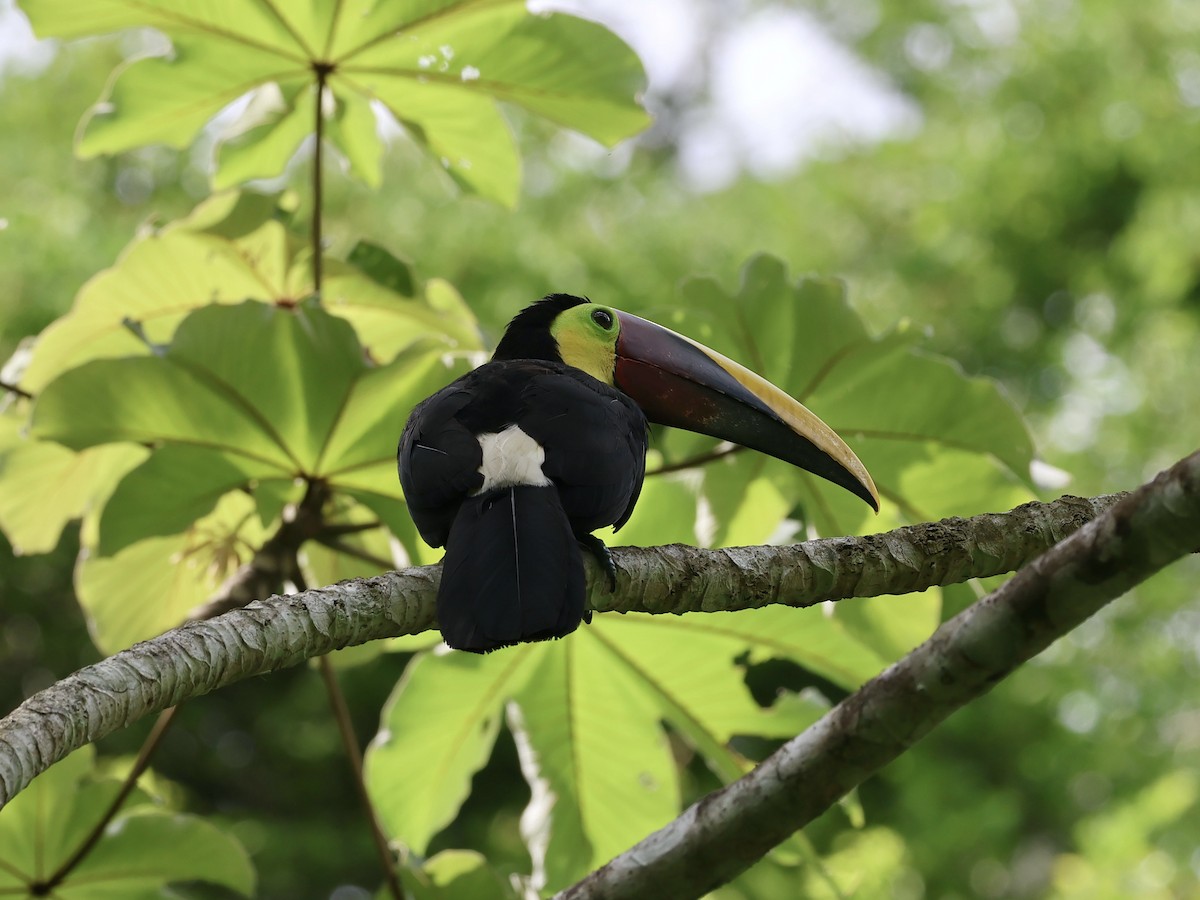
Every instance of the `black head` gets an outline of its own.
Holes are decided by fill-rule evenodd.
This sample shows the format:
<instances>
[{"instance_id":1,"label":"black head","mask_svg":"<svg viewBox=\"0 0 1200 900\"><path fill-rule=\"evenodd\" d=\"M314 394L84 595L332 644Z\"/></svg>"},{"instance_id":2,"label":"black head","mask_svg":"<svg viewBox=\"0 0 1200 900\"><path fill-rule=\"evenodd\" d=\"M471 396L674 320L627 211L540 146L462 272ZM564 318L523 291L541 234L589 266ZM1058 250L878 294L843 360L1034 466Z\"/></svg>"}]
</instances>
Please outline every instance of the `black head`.
<instances>
[{"instance_id":1,"label":"black head","mask_svg":"<svg viewBox=\"0 0 1200 900\"><path fill-rule=\"evenodd\" d=\"M562 362L557 343L551 333L551 324L563 311L591 301L585 298L555 292L525 308L511 320L493 355L492 360L521 359L538 359Z\"/></svg>"}]
</instances>

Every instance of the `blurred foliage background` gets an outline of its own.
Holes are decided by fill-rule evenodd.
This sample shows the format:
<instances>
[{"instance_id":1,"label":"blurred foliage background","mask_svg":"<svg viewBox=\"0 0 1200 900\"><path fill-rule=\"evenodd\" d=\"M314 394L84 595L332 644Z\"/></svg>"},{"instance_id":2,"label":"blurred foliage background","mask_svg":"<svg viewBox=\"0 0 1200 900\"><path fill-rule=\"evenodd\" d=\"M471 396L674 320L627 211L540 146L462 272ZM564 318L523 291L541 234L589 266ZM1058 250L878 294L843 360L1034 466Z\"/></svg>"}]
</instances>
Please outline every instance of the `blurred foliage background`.
<instances>
[{"instance_id":1,"label":"blurred foliage background","mask_svg":"<svg viewBox=\"0 0 1200 900\"><path fill-rule=\"evenodd\" d=\"M327 225L334 248L366 234L414 263L420 276L449 278L495 336L513 310L551 289L581 293L618 306L672 298L681 278L706 273L732 287L744 258L763 250L781 257L793 271L844 277L853 303L879 330L903 318L931 330L933 348L1003 383L1032 424L1047 493L1096 494L1131 488L1200 443L1200 7L1189 0L928 0L900 5L864 0L789 3L676 0L645 16L686 21L689 41L655 49L653 28L637 23L634 3L572 3L625 35L648 62L655 128L613 152L512 112L526 157L523 197L516 213L463 197L403 140L391 143L382 191L331 177ZM851 829L855 806L833 811L809 830L830 871L853 877L859 895L913 898L1183 897L1200 895L1199 703L1193 686L1200 671L1200 566L1193 558L1143 585L960 714L858 792L865 828ZM116 63L141 49L139 35L27 48L19 14L0 2L0 359L67 309L84 281L110 264L142 223L180 217L208 192L209 148L146 150L82 163L71 156L72 132ZM182 788L191 807L223 820L257 857L264 897L366 897L379 879L318 680L302 669L247 683L187 707L155 764ZM97 658L71 591L74 538L69 531L52 555L22 558L0 543L0 709ZM494 860L524 854L514 824L527 795L511 740L503 737L460 819L436 845L486 847ZM766 36L793 28L839 54L824 86L794 100L776 90L790 68ZM404 660L392 655L344 673L360 735L368 735ZM866 77L888 111L880 128L805 116L835 94L866 109L868 101L840 92L851 77ZM772 152L778 129L739 126L728 114L761 94L775 99L774 118L807 123L801 150ZM106 753L134 752L148 723L104 743ZM762 872L761 897L789 892ZM829 897L829 883L815 877L806 892ZM757 50L758 69L732 62Z\"/></svg>"}]
</instances>

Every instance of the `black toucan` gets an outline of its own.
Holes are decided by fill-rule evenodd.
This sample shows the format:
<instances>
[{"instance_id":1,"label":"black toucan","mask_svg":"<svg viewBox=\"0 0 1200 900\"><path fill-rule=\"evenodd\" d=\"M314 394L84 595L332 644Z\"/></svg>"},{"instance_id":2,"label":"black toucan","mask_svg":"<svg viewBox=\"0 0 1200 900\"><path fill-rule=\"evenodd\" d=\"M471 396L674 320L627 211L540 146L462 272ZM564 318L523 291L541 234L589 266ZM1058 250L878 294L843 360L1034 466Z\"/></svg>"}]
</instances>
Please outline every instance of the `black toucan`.
<instances>
[{"instance_id":1,"label":"black toucan","mask_svg":"<svg viewBox=\"0 0 1200 900\"><path fill-rule=\"evenodd\" d=\"M878 510L878 498L872 479L855 454L828 426L787 394L733 361L678 334L633 315L566 294L553 294L523 310L511 321L491 360L418 404L405 427L398 448L399 475L411 515L428 544L446 548L436 610L442 636L450 647L482 653L521 642L561 637L575 630L586 614L581 544L597 554L613 579L614 570L603 544L590 533L609 524L619 529L632 513L644 479L649 421L714 436L775 456L845 487Z\"/></svg>"}]
</instances>

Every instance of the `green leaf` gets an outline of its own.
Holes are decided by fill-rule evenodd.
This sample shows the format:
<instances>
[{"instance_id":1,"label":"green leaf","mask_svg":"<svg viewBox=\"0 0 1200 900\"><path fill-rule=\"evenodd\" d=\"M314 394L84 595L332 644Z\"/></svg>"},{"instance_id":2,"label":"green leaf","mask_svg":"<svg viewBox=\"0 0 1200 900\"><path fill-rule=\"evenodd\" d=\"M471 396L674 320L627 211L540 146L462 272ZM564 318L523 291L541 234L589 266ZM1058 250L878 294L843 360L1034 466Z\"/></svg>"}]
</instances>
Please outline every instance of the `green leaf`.
<instances>
[{"instance_id":1,"label":"green leaf","mask_svg":"<svg viewBox=\"0 0 1200 900\"><path fill-rule=\"evenodd\" d=\"M701 616L686 616L671 620L668 626L676 636L670 640L685 641L691 633L719 635L741 641L750 652L749 661L756 662L771 658L789 659L849 690L855 689L882 670L890 660L879 655L837 620L826 615L821 608L793 609L777 606L730 612L707 613Z\"/></svg>"},{"instance_id":2,"label":"green leaf","mask_svg":"<svg viewBox=\"0 0 1200 900\"><path fill-rule=\"evenodd\" d=\"M498 732L504 703L524 682L541 648L529 644L511 651L481 656L462 653L422 654L413 659L382 712L381 729L367 750L364 762L365 778L372 800L389 835L418 853L424 852L433 836L453 819L469 790L471 776L485 764Z\"/></svg>"},{"instance_id":3,"label":"green leaf","mask_svg":"<svg viewBox=\"0 0 1200 900\"><path fill-rule=\"evenodd\" d=\"M347 258L347 262L375 282L393 292L402 296L413 296L415 292L415 278L411 265L399 259L384 247L371 241L361 240L355 244Z\"/></svg>"},{"instance_id":4,"label":"green leaf","mask_svg":"<svg viewBox=\"0 0 1200 900\"><path fill-rule=\"evenodd\" d=\"M342 402L337 426L327 437L319 471L339 484L396 497L401 497L396 470L396 446L408 414L417 403L469 369L465 360L457 359L447 362L437 345L425 344L411 347L400 354L387 366L365 371Z\"/></svg>"},{"instance_id":5,"label":"green leaf","mask_svg":"<svg viewBox=\"0 0 1200 900\"><path fill-rule=\"evenodd\" d=\"M744 682L744 670L737 662L752 646L743 635L705 628L705 621L687 627L687 617L670 617L629 614L598 616L589 632L602 642L612 656L632 672L657 699L665 719L696 744L698 750L705 751L695 740L703 731L703 741L723 746L735 735L790 737L802 730L823 712L806 702L795 700L765 708L754 700Z\"/></svg>"},{"instance_id":6,"label":"green leaf","mask_svg":"<svg viewBox=\"0 0 1200 900\"><path fill-rule=\"evenodd\" d=\"M474 315L453 286L437 278L426 283L424 300L408 300L372 278L365 278L360 270L332 259L327 266L322 296L326 310L351 322L374 360L387 362L406 349L423 341L437 340L444 344L447 351L457 356L482 361L482 339Z\"/></svg>"},{"instance_id":7,"label":"green leaf","mask_svg":"<svg viewBox=\"0 0 1200 900\"><path fill-rule=\"evenodd\" d=\"M30 0L23 6L40 37L75 37L133 26L150 26L166 34L174 46L169 57L137 60L120 68L89 117L79 147L80 154L112 153L155 142L183 148L219 110L251 91L275 84L286 99L284 110L247 135L220 161L234 172L217 174L219 183L280 173L304 121L301 108L314 102L315 90L296 91L298 85L316 86L319 68L336 109L327 136L370 183L378 179L377 144L369 101L380 101L462 186L509 205L515 202L519 178L516 148L496 101L510 102L610 145L644 128L648 118L635 101L645 84L640 62L624 43L596 23L564 15L531 15L519 0L408 2L271 6L244 4L199 7L184 0L98 0L84 16L67 0Z\"/></svg>"},{"instance_id":8,"label":"green leaf","mask_svg":"<svg viewBox=\"0 0 1200 900\"><path fill-rule=\"evenodd\" d=\"M428 859L419 870L400 869L401 881L415 900L517 900L518 896L510 883L488 865L486 858L477 852L465 850L445 850Z\"/></svg>"},{"instance_id":9,"label":"green leaf","mask_svg":"<svg viewBox=\"0 0 1200 900\"><path fill-rule=\"evenodd\" d=\"M955 364L912 349L920 335L906 325L875 339L847 303L843 284L834 280L806 279L791 284L781 261L763 256L747 262L738 291L732 295L710 280L695 280L683 286L684 310L663 314L671 326L750 367L810 407L849 442L871 472L885 502L884 519L874 520L866 506L847 492L798 469L743 451L706 467L702 492L717 515L716 541L763 539L781 523L783 510L801 506L810 530L827 535L877 530L890 524L1007 508L1030 497L1028 471L1034 451L1019 414L993 381L967 378ZM712 440L670 431L661 443L668 463L687 459L712 447Z\"/></svg>"},{"instance_id":10,"label":"green leaf","mask_svg":"<svg viewBox=\"0 0 1200 900\"><path fill-rule=\"evenodd\" d=\"M298 56L284 62L272 52L230 52L230 47L212 39L203 29L190 32L161 23L172 40L171 58L155 57L136 59L117 68L100 103L91 110L76 149L83 158L119 152L150 143L163 143L179 149L187 146L210 118L254 87L272 81L296 81L305 76ZM50 13L52 7L71 4L35 2L25 7L27 14L41 22L47 13L62 22L63 10ZM57 33L53 25L47 23L46 34ZM247 6L236 5L240 19ZM260 15L255 30L263 28ZM103 5L135 5L109 2Z\"/></svg>"},{"instance_id":11,"label":"green leaf","mask_svg":"<svg viewBox=\"0 0 1200 900\"><path fill-rule=\"evenodd\" d=\"M326 128L332 142L344 153L351 172L357 175L370 187L377 188L382 184L382 168L383 144L378 132L378 123L369 99L358 94L346 92L336 96L336 112L328 122Z\"/></svg>"},{"instance_id":12,"label":"green leaf","mask_svg":"<svg viewBox=\"0 0 1200 900\"><path fill-rule=\"evenodd\" d=\"M926 640L936 629L941 622L941 595L937 589L931 589L921 592L895 596L844 599L837 604L833 614L838 622L884 659L891 660L899 659Z\"/></svg>"},{"instance_id":13,"label":"green leaf","mask_svg":"<svg viewBox=\"0 0 1200 900\"><path fill-rule=\"evenodd\" d=\"M942 597L941 621L946 621L953 617L982 598L986 594L980 581L975 578L968 582L944 586L939 589Z\"/></svg>"},{"instance_id":14,"label":"green leaf","mask_svg":"<svg viewBox=\"0 0 1200 900\"><path fill-rule=\"evenodd\" d=\"M665 734L658 728L659 706L638 678L616 660L608 647L585 628L544 648L538 666L514 698L520 713L510 713L509 721L533 795L521 823L534 863L534 882L558 890L625 849L674 817L679 805L678 777Z\"/></svg>"},{"instance_id":15,"label":"green leaf","mask_svg":"<svg viewBox=\"0 0 1200 900\"><path fill-rule=\"evenodd\" d=\"M248 302L234 306L207 306L190 313L161 355L95 360L68 371L44 389L33 412L35 436L81 449L108 442L141 443L156 448L149 458L119 483L101 518L97 551L111 561L89 556L81 570L80 591L104 646L119 646L171 626L216 590L207 566L181 566L165 572L156 562L193 544L194 537L137 543L187 531L221 499L241 496L256 507L255 528L270 526L295 489L296 478L323 479L337 494L353 496L392 530L410 560L433 561L407 514L395 468L395 445L406 417L417 402L468 368L463 357L445 358L442 344L431 342L410 346L381 368L368 363L351 325L310 302L292 308ZM394 553L384 531L348 539L349 555L311 548L313 584L353 575L377 573L381 565L351 562L355 548L373 558L390 561ZM128 598L128 583L140 583L145 593L132 604L147 610L119 609L103 598L106 590ZM166 593L170 601L147 600Z\"/></svg>"},{"instance_id":16,"label":"green leaf","mask_svg":"<svg viewBox=\"0 0 1200 900\"><path fill-rule=\"evenodd\" d=\"M252 499L241 492L226 493L211 514L195 522L183 534L142 540L109 557L99 557L84 549L75 573L76 595L88 618L89 632L97 647L109 654L180 624L193 609L207 601L225 580L266 538Z\"/></svg>"},{"instance_id":17,"label":"green leaf","mask_svg":"<svg viewBox=\"0 0 1200 900\"><path fill-rule=\"evenodd\" d=\"M310 303L289 309L250 302L231 307L210 306L195 311L181 324L164 355L93 361L65 373L43 391L34 412L34 434L78 449L108 442L171 443L219 453L228 458L210 464L205 477L228 482L232 466L253 477L309 475L342 478L348 486L399 496L394 470L395 441L409 409L433 387L443 384L466 366L448 370L435 348L412 348L386 368L369 368L351 326ZM384 478L382 467L393 468Z\"/></svg>"},{"instance_id":18,"label":"green leaf","mask_svg":"<svg viewBox=\"0 0 1200 900\"><path fill-rule=\"evenodd\" d=\"M535 865L534 881L551 889L565 885L669 821L678 811L679 795L674 764L660 722L665 721L699 752L717 775L728 782L743 774L748 764L727 746L735 734L791 737L816 720L825 710L805 697L786 695L768 709L755 702L744 682L744 663L775 657L791 659L850 689L884 669L887 662L850 630L818 610L769 609L735 613L674 617L604 615L560 641L514 647L481 658L466 654L424 655L411 665L384 716L382 745L369 753L371 791L393 834L419 852L462 803L471 773L481 767L494 739L494 716L510 696L509 721L533 795L521 827ZM430 813L434 788L446 782L439 805Z\"/></svg>"},{"instance_id":19,"label":"green leaf","mask_svg":"<svg viewBox=\"0 0 1200 900\"><path fill-rule=\"evenodd\" d=\"M605 528L600 534L606 543L628 546L653 546L674 542L692 544L696 542L696 526L697 500L696 491L686 478L665 476L646 480L630 520L617 533Z\"/></svg>"},{"instance_id":20,"label":"green leaf","mask_svg":"<svg viewBox=\"0 0 1200 900\"><path fill-rule=\"evenodd\" d=\"M250 487L250 482L280 474L274 466L234 455L188 445L172 445L161 448L123 478L104 507L100 517L98 550L101 556L110 556L141 539L181 533L198 519L210 513L224 494L239 487Z\"/></svg>"},{"instance_id":21,"label":"green leaf","mask_svg":"<svg viewBox=\"0 0 1200 900\"><path fill-rule=\"evenodd\" d=\"M370 577L395 567L392 558L391 535L374 512L348 495L338 493L326 509L326 520L330 526L374 526L367 529L338 537L338 543L354 552L345 553L312 541L304 544L301 562L308 584L313 586L333 584L349 578ZM371 562L371 558L377 559L379 563Z\"/></svg>"},{"instance_id":22,"label":"green leaf","mask_svg":"<svg viewBox=\"0 0 1200 900\"><path fill-rule=\"evenodd\" d=\"M54 896L70 900L99 900L161 897L167 883L183 881L205 881L250 897L254 890L255 875L247 854L235 840L196 817L174 814L153 803L143 792L135 790L118 816L109 825L92 851L73 869L54 891ZM96 777L93 772L94 751L90 746L77 751L41 775L0 812L0 894L37 895L32 886L49 878L78 848L121 789L120 780Z\"/></svg>"},{"instance_id":23,"label":"green leaf","mask_svg":"<svg viewBox=\"0 0 1200 900\"><path fill-rule=\"evenodd\" d=\"M843 832L835 839L833 849L821 859L819 865L811 867L803 874L803 896L821 900L838 900L850 896L889 896L894 894L898 872L905 871L907 851L903 838L893 830L877 827Z\"/></svg>"},{"instance_id":24,"label":"green leaf","mask_svg":"<svg viewBox=\"0 0 1200 900\"><path fill-rule=\"evenodd\" d=\"M16 552L28 554L48 552L56 546L64 526L69 522L102 505L119 480L147 456L146 449L126 444L107 445L75 453L56 443L13 436L12 440L0 445L0 525ZM11 418L5 415L0 421L0 427L9 428Z\"/></svg>"},{"instance_id":25,"label":"green leaf","mask_svg":"<svg viewBox=\"0 0 1200 900\"><path fill-rule=\"evenodd\" d=\"M82 883L73 889L66 884L59 892L65 899L84 900L94 897L160 897L162 885L173 882L200 881L223 886L244 896L253 896L256 878L249 856L236 840L205 820L193 816L153 814L143 810L115 819L107 830L106 837L75 870L71 880Z\"/></svg>"},{"instance_id":26,"label":"green leaf","mask_svg":"<svg viewBox=\"0 0 1200 900\"><path fill-rule=\"evenodd\" d=\"M140 324L149 340L158 344L169 344L177 326L191 311L214 304L236 304L250 298L289 307L312 292L307 243L290 235L274 200L260 195L229 193L201 203L188 218L131 243L115 266L92 278L80 292L71 311L50 325L39 337L22 383L36 394L57 375L91 360L148 354L148 348L123 324L130 319ZM394 290L395 280L380 279L378 262L369 274L342 260L327 259L323 297L327 311L352 323L375 361L384 362L420 340L443 339L451 349L465 353L482 349L474 316L449 285L435 280L426 289L428 299Z\"/></svg>"},{"instance_id":27,"label":"green leaf","mask_svg":"<svg viewBox=\"0 0 1200 900\"><path fill-rule=\"evenodd\" d=\"M285 99L279 89L269 90L265 88L258 91L243 118L253 124L237 123L230 129L237 135L222 142L218 150L219 163L213 177L213 189L224 190L255 179L274 176L283 170L313 129L313 113L308 89L298 92L294 91Z\"/></svg>"}]
</instances>

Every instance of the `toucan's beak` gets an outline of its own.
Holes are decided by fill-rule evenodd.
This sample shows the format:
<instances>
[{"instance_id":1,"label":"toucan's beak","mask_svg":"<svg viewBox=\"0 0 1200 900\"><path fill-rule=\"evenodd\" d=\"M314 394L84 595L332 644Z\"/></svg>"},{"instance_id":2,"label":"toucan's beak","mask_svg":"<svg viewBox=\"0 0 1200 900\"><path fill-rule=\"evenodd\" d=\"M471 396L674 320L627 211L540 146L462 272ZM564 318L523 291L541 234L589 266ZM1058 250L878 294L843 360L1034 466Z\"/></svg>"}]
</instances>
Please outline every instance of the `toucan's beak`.
<instances>
[{"instance_id":1,"label":"toucan's beak","mask_svg":"<svg viewBox=\"0 0 1200 900\"><path fill-rule=\"evenodd\" d=\"M730 359L672 331L628 313L617 312L620 323L616 348L614 383L643 409L650 421L724 439L770 455L800 467L851 491L879 511L879 500L873 480L856 455L836 433L808 409L774 385Z\"/></svg>"}]
</instances>

